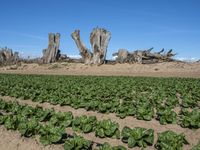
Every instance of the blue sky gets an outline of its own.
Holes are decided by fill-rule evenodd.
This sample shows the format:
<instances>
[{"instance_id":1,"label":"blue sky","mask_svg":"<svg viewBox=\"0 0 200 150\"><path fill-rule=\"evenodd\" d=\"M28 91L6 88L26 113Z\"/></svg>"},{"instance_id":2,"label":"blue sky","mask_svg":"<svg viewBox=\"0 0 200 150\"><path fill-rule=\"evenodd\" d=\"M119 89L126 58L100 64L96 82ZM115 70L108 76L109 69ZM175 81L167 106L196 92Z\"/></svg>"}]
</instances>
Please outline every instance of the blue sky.
<instances>
[{"instance_id":1,"label":"blue sky","mask_svg":"<svg viewBox=\"0 0 200 150\"><path fill-rule=\"evenodd\" d=\"M0 10L0 47L8 46L8 47L18 51L25 56L29 55L32 57L37 56L41 56L42 50L47 47L47 37L49 32L57 32L61 33L61 39L60 48L62 52L68 55L77 55L80 53L70 35L75 29L80 29L82 39L86 46L90 49L89 37L90 33L94 27L103 27L110 31L112 34L111 40L109 44L107 58L111 58L112 53L116 51L120 48L124 48L129 50L146 49L153 47L157 51L163 48L167 49L167 50L172 48L178 54L177 57L190 59L193 58L200 58L200 0L70 0L0 0L1 9Z\"/></svg>"}]
</instances>

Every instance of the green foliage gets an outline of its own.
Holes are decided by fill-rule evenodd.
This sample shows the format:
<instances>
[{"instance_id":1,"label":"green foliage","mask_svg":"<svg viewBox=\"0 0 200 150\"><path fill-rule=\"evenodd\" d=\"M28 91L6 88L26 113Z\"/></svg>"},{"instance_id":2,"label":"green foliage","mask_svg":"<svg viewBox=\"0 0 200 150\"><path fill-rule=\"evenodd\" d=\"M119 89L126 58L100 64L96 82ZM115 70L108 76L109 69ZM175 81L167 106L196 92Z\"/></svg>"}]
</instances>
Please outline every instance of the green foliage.
<instances>
[{"instance_id":1,"label":"green foliage","mask_svg":"<svg viewBox=\"0 0 200 150\"><path fill-rule=\"evenodd\" d=\"M65 128L53 126L54 125L48 124L50 125L45 125L41 127L39 131L40 137L40 142L44 145L48 145L53 143L57 143L57 142L61 141L61 140L65 133Z\"/></svg>"},{"instance_id":2,"label":"green foliage","mask_svg":"<svg viewBox=\"0 0 200 150\"><path fill-rule=\"evenodd\" d=\"M39 130L40 130L41 126L37 120L36 118L32 118L28 120L28 119L22 116L18 116L19 123L17 129L18 127L18 129L22 136L29 137L33 136L34 135L38 134Z\"/></svg>"},{"instance_id":3,"label":"green foliage","mask_svg":"<svg viewBox=\"0 0 200 150\"><path fill-rule=\"evenodd\" d=\"M142 101L144 102L139 102L139 104L137 106L137 110L136 115L137 119L150 121L152 118L154 114L154 112L153 107L147 102L149 101Z\"/></svg>"},{"instance_id":4,"label":"green foliage","mask_svg":"<svg viewBox=\"0 0 200 150\"><path fill-rule=\"evenodd\" d=\"M103 138L107 137L120 138L120 136L119 125L117 123L113 122L110 119L106 120L98 121L96 126L95 133L96 136Z\"/></svg>"},{"instance_id":5,"label":"green foliage","mask_svg":"<svg viewBox=\"0 0 200 150\"><path fill-rule=\"evenodd\" d=\"M7 129L16 130L18 125L18 121L17 116L13 115L7 115L5 120L4 121L4 125Z\"/></svg>"},{"instance_id":6,"label":"green foliage","mask_svg":"<svg viewBox=\"0 0 200 150\"><path fill-rule=\"evenodd\" d=\"M67 127L71 126L73 118L73 116L71 112L56 112L58 113L53 114L51 118L50 119L49 123L55 126Z\"/></svg>"},{"instance_id":7,"label":"green foliage","mask_svg":"<svg viewBox=\"0 0 200 150\"><path fill-rule=\"evenodd\" d=\"M154 110L158 110L163 105L171 109L175 107L198 108L197 104L200 98L200 91L199 87L200 83L200 79L168 78L121 77L107 77L63 76L53 76L31 75L14 75L0 74L0 95L6 95L18 98L31 99L36 102L47 102L56 105L58 104L71 106L76 109L81 108L96 111L103 113L115 113L119 117L123 119L127 116L134 116L138 119L143 120L151 120L154 116ZM172 111L165 111L158 117L161 124L174 123L176 119L180 120L179 116L175 118L176 114ZM31 110L27 110L26 115L32 115ZM15 112L21 108L15 108ZM0 107L9 107L7 106L1 105ZM181 98L182 103L178 103ZM50 118L48 113L48 114L46 119ZM172 116L169 120L167 116ZM43 117L39 118L43 120Z\"/></svg>"},{"instance_id":8,"label":"green foliage","mask_svg":"<svg viewBox=\"0 0 200 150\"><path fill-rule=\"evenodd\" d=\"M194 109L190 112L186 109L182 109L181 114L182 114L181 117L181 125L182 127L193 128L200 128L200 110L198 109Z\"/></svg>"},{"instance_id":9,"label":"green foliage","mask_svg":"<svg viewBox=\"0 0 200 150\"><path fill-rule=\"evenodd\" d=\"M122 135L122 140L124 143L128 143L128 147L131 148L135 147L136 146L142 147L144 148L148 146L149 145L153 145L154 139L154 130L152 129L148 129L148 130L144 128L141 128L137 127L132 129L128 127L124 127L122 131L121 137Z\"/></svg>"},{"instance_id":10,"label":"green foliage","mask_svg":"<svg viewBox=\"0 0 200 150\"><path fill-rule=\"evenodd\" d=\"M183 96L182 105L183 107L187 108L192 107L192 108L196 106L197 104L197 100L193 98L191 97L193 96L187 95L184 97Z\"/></svg>"},{"instance_id":11,"label":"green foliage","mask_svg":"<svg viewBox=\"0 0 200 150\"><path fill-rule=\"evenodd\" d=\"M88 117L84 115L83 116L77 117L74 118L72 126L73 130L78 132L83 131L84 133L88 133L94 131L96 124L97 119L96 118L95 116L90 116Z\"/></svg>"},{"instance_id":12,"label":"green foliage","mask_svg":"<svg viewBox=\"0 0 200 150\"><path fill-rule=\"evenodd\" d=\"M84 138L80 136L74 135L74 137L69 139L65 141L64 148L64 150L90 150L92 146L92 142L84 139Z\"/></svg>"},{"instance_id":13,"label":"green foliage","mask_svg":"<svg viewBox=\"0 0 200 150\"><path fill-rule=\"evenodd\" d=\"M157 111L157 118L160 122L160 124L165 125L169 123L171 123L175 124L177 119L176 120L177 115L174 111L170 110L172 109L168 107L163 107L165 106L158 108Z\"/></svg>"},{"instance_id":14,"label":"green foliage","mask_svg":"<svg viewBox=\"0 0 200 150\"><path fill-rule=\"evenodd\" d=\"M176 134L175 132L171 131L166 131L162 133L159 133L158 136L158 140L156 146L155 144L156 149L163 150L182 150L182 148L184 144L188 144L188 143L183 134Z\"/></svg>"},{"instance_id":15,"label":"green foliage","mask_svg":"<svg viewBox=\"0 0 200 150\"><path fill-rule=\"evenodd\" d=\"M36 117L38 121L47 121L51 118L54 113L53 114L54 110L52 109L46 109L46 110L41 107L39 107L37 106L35 110L35 117Z\"/></svg>"},{"instance_id":16,"label":"green foliage","mask_svg":"<svg viewBox=\"0 0 200 150\"><path fill-rule=\"evenodd\" d=\"M121 118L122 119L126 117L127 116L134 116L136 112L136 109L134 105L132 104L127 103L127 104L120 105L117 109L117 110L116 114L117 112L116 116Z\"/></svg>"},{"instance_id":17,"label":"green foliage","mask_svg":"<svg viewBox=\"0 0 200 150\"><path fill-rule=\"evenodd\" d=\"M4 124L5 120L6 120L6 116L4 116L1 112L0 114L0 125Z\"/></svg>"},{"instance_id":18,"label":"green foliage","mask_svg":"<svg viewBox=\"0 0 200 150\"><path fill-rule=\"evenodd\" d=\"M198 145L196 145L190 150L200 150L200 140L197 144Z\"/></svg>"}]
</instances>

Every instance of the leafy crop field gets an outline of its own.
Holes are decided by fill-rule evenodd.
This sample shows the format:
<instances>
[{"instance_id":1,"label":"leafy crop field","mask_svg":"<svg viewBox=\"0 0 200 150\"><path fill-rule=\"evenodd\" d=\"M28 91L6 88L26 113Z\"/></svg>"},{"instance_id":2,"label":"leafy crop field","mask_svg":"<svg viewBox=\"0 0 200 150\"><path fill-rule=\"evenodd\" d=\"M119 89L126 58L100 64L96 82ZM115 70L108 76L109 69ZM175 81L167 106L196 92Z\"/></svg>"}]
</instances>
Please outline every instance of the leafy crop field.
<instances>
[{"instance_id":1,"label":"leafy crop field","mask_svg":"<svg viewBox=\"0 0 200 150\"><path fill-rule=\"evenodd\" d=\"M29 137L39 136L40 143L44 145L55 144L62 144L64 149L89 149L112 150L116 150L133 149L137 147L149 149L174 150L187 149L189 144L189 149L195 150L200 149L200 131L200 79L182 78L167 78L123 77L72 76L53 76L31 75L16 75L0 74L0 94L2 98L0 101L0 124L4 126L9 130L17 130L22 136ZM86 111L95 112L102 115L112 114L119 118L119 123L112 118L102 119L94 115L82 115L76 116L70 111L60 112L53 109L48 109L38 106L34 107L16 102L9 102L4 100L5 95L13 98L22 100L30 100L34 103L48 103L53 106L63 107L68 106L78 111L82 109ZM166 126L166 130L161 132L155 132L157 126L150 128L145 128L141 126L136 127L129 126L127 122L121 123L126 119L131 117L136 119L136 121L144 121L148 124L154 121L161 127ZM84 136L91 133L101 139L105 139L103 143L98 143L87 139ZM190 143L186 133L193 132L196 136L196 143ZM120 141L123 145L115 146L109 143L109 139L114 139ZM169 126L174 126L188 132L182 133L170 130ZM65 129L71 128L74 134L70 135ZM83 133L83 136L77 134Z\"/></svg>"}]
</instances>

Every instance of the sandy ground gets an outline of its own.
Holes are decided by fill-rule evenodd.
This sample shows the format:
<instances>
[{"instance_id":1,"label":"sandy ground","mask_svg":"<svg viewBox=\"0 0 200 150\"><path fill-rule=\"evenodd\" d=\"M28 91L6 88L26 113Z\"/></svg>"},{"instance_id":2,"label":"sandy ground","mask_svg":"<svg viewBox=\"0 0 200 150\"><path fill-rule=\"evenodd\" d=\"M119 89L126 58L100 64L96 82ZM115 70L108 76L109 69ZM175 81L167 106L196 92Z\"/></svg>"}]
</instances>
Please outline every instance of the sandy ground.
<instances>
[{"instance_id":1,"label":"sandy ground","mask_svg":"<svg viewBox=\"0 0 200 150\"><path fill-rule=\"evenodd\" d=\"M45 147L38 143L38 137L34 138L29 138L21 137L19 132L15 131L8 131L5 127L1 126L0 127L0 150L61 150L63 149L61 145L50 145Z\"/></svg>"},{"instance_id":2,"label":"sandy ground","mask_svg":"<svg viewBox=\"0 0 200 150\"><path fill-rule=\"evenodd\" d=\"M93 75L114 76L144 76L165 77L186 77L199 78L200 76L200 62L191 63L179 62L171 62L152 64L117 64L113 65L109 64L98 66L90 66L78 63L68 63L65 62L61 63L57 63L44 65L32 64L21 64L21 66L14 66L0 67L0 73L7 73L28 74L42 74L63 75Z\"/></svg>"},{"instance_id":3,"label":"sandy ground","mask_svg":"<svg viewBox=\"0 0 200 150\"><path fill-rule=\"evenodd\" d=\"M0 97L7 101L12 101L16 100L21 104L27 104L34 107L38 105L38 106L42 106L44 108L54 108L56 112L57 111L65 112L67 111L71 111L75 117L76 116L85 115L96 116L98 120L107 119L111 118L110 119L118 123L121 131L124 126L132 127L131 128L137 127L141 127L149 129L150 128L154 129L155 136L155 140L154 143L156 143L157 139L157 133L163 132L167 130L171 130L177 133L184 133L190 145L185 145L183 150L187 150L197 144L200 139L200 129L194 130L189 129L187 128L183 128L176 124L160 125L158 121L154 119L150 121L137 120L136 118L130 117L126 117L125 119L121 119L115 116L116 115L111 113L109 114L102 114L97 112L91 111L87 111L83 109L73 109L72 107L68 106L64 106L60 107L59 105L52 105L48 103L44 103L42 104L35 102L30 101L32 100L25 100L17 99L6 96L3 97ZM126 147L127 145L123 143L119 140L107 138L100 139L102 138L95 137L94 133L89 133L91 134L80 134L80 135L85 137L86 139L94 141L95 143L99 143L103 144L104 142L108 142L112 145L122 145ZM71 128L67 128L67 133L73 134L73 132ZM0 139L4 141L4 143L8 143L8 139L0 138ZM37 143L39 142L35 143L33 141L33 144L37 144L38 149L40 149L41 147L42 146ZM148 147L149 150L155 149L154 148L154 147ZM18 142L16 139L16 143L21 141L18 137ZM8 135L12 137L12 134ZM135 148L135 150L139 149ZM3 133L6 134L7 132ZM20 144L23 145L23 143Z\"/></svg>"}]
</instances>

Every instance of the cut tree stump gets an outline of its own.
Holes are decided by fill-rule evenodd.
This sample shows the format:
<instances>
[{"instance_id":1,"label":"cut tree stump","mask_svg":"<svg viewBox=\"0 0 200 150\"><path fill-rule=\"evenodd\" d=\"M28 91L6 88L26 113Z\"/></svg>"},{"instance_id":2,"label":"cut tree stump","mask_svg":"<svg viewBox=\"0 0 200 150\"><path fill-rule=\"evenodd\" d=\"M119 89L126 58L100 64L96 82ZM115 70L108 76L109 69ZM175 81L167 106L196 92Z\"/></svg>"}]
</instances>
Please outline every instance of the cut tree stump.
<instances>
[{"instance_id":1,"label":"cut tree stump","mask_svg":"<svg viewBox=\"0 0 200 150\"><path fill-rule=\"evenodd\" d=\"M43 50L43 55L42 59L43 63L51 63L55 62L59 59L60 55L59 44L60 46L60 35L59 33L53 34L55 33L49 33L48 48Z\"/></svg>"},{"instance_id":2,"label":"cut tree stump","mask_svg":"<svg viewBox=\"0 0 200 150\"><path fill-rule=\"evenodd\" d=\"M16 52L13 53L12 49L10 49L6 47L5 48L1 48L0 51L0 65L9 65L16 64L19 60L19 54L20 53Z\"/></svg>"}]
</instances>

